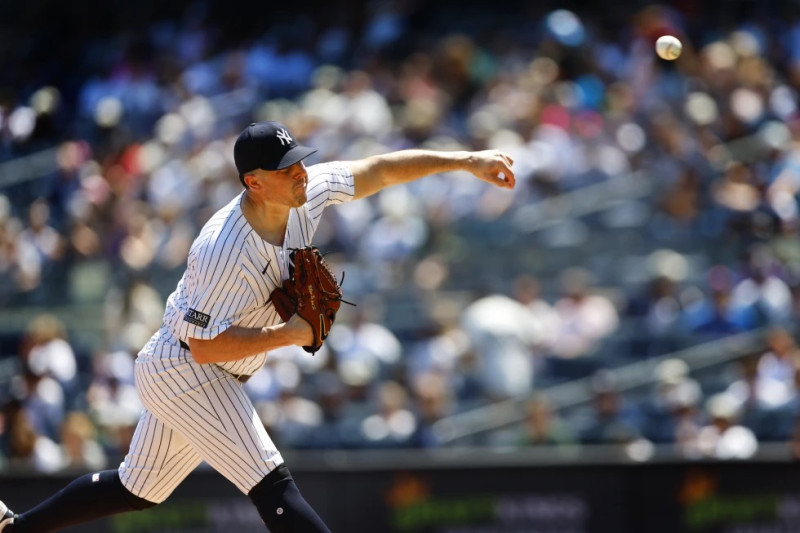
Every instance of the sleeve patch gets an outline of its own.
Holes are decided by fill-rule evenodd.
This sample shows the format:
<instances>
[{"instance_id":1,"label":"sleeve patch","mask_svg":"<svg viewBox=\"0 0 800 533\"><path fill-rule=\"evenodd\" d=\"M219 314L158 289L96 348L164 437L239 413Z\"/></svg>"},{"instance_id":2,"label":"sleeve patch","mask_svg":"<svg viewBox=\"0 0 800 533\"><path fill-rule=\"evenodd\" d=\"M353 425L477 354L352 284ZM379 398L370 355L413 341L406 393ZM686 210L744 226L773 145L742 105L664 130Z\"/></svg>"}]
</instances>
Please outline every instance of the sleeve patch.
<instances>
[{"instance_id":1,"label":"sleeve patch","mask_svg":"<svg viewBox=\"0 0 800 533\"><path fill-rule=\"evenodd\" d=\"M184 321L188 322L192 324L203 328L207 328L210 321L210 315L206 314L190 308L184 316Z\"/></svg>"}]
</instances>

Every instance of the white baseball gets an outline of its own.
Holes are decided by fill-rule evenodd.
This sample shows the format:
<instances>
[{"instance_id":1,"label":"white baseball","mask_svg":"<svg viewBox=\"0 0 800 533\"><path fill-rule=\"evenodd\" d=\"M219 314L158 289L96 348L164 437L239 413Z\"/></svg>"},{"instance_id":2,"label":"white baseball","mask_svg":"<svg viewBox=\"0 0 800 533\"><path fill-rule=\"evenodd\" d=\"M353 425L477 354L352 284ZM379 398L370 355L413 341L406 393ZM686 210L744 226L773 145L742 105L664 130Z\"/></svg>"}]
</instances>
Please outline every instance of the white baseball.
<instances>
[{"instance_id":1,"label":"white baseball","mask_svg":"<svg viewBox=\"0 0 800 533\"><path fill-rule=\"evenodd\" d=\"M682 44L676 37L669 35L664 35L657 40L655 46L658 56L666 60L673 60L679 57L682 51Z\"/></svg>"}]
</instances>

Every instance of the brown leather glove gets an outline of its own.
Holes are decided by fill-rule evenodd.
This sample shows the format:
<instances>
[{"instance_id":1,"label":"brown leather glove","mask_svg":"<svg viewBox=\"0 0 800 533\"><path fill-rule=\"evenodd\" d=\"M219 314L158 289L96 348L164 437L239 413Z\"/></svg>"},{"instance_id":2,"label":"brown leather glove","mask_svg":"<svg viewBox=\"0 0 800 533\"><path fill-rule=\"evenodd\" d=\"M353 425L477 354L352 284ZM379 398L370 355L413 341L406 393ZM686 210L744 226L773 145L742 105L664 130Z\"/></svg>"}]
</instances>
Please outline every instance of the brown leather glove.
<instances>
[{"instance_id":1,"label":"brown leather glove","mask_svg":"<svg viewBox=\"0 0 800 533\"><path fill-rule=\"evenodd\" d=\"M310 346L303 346L304 350L312 354L319 350L327 336L342 302L342 292L339 282L330 270L321 253L316 247L309 246L304 248L293 249L290 256L289 278L283 281L282 286L275 289L269 299L285 323L293 314L297 314L309 323L314 333L314 343Z\"/></svg>"}]
</instances>

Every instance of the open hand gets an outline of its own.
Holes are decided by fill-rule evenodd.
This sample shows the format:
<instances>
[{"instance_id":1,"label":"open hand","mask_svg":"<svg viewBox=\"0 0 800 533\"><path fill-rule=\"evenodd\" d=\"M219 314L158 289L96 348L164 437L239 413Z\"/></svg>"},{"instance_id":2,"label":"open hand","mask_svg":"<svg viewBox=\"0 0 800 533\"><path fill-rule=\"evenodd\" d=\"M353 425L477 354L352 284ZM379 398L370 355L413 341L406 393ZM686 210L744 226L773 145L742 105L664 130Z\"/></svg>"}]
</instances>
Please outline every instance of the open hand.
<instances>
[{"instance_id":1,"label":"open hand","mask_svg":"<svg viewBox=\"0 0 800 533\"><path fill-rule=\"evenodd\" d=\"M469 163L468 170L474 174L477 178L502 188L513 189L515 185L515 177L512 168L513 160L507 153L497 150L483 150L485 151L472 152Z\"/></svg>"}]
</instances>

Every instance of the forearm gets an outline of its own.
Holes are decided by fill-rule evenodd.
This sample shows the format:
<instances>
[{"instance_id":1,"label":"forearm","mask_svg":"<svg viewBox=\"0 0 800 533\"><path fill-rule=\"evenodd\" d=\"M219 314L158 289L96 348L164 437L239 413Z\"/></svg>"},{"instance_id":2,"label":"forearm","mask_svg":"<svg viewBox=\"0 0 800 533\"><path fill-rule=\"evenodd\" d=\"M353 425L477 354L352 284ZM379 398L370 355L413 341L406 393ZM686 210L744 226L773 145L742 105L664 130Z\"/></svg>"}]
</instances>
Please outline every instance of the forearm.
<instances>
[{"instance_id":1,"label":"forearm","mask_svg":"<svg viewBox=\"0 0 800 533\"><path fill-rule=\"evenodd\" d=\"M410 182L429 175L445 172L469 169L472 153L464 151L457 151L449 152L413 149L372 156L354 163L354 174L369 177L360 182L361 190L357 190L357 197L367 196L389 186Z\"/></svg>"},{"instance_id":2,"label":"forearm","mask_svg":"<svg viewBox=\"0 0 800 533\"><path fill-rule=\"evenodd\" d=\"M386 187L409 182L433 174L460 170L467 171L482 180L502 188L514 188L515 178L511 167L513 160L505 153L495 150L487 150L478 152L456 151L449 152L412 149L373 156L349 163L354 176L356 199L371 195Z\"/></svg>"},{"instance_id":3,"label":"forearm","mask_svg":"<svg viewBox=\"0 0 800 533\"><path fill-rule=\"evenodd\" d=\"M239 360L259 353L294 344L295 340L289 333L284 323L279 325L260 328L248 328L232 326L214 338L209 340L189 338L188 342L193 358L200 364L229 362Z\"/></svg>"},{"instance_id":4,"label":"forearm","mask_svg":"<svg viewBox=\"0 0 800 533\"><path fill-rule=\"evenodd\" d=\"M374 157L375 170L382 178L386 186L412 181L428 175L452 171L468 169L471 153L466 151L436 151L414 149L399 151Z\"/></svg>"}]
</instances>

